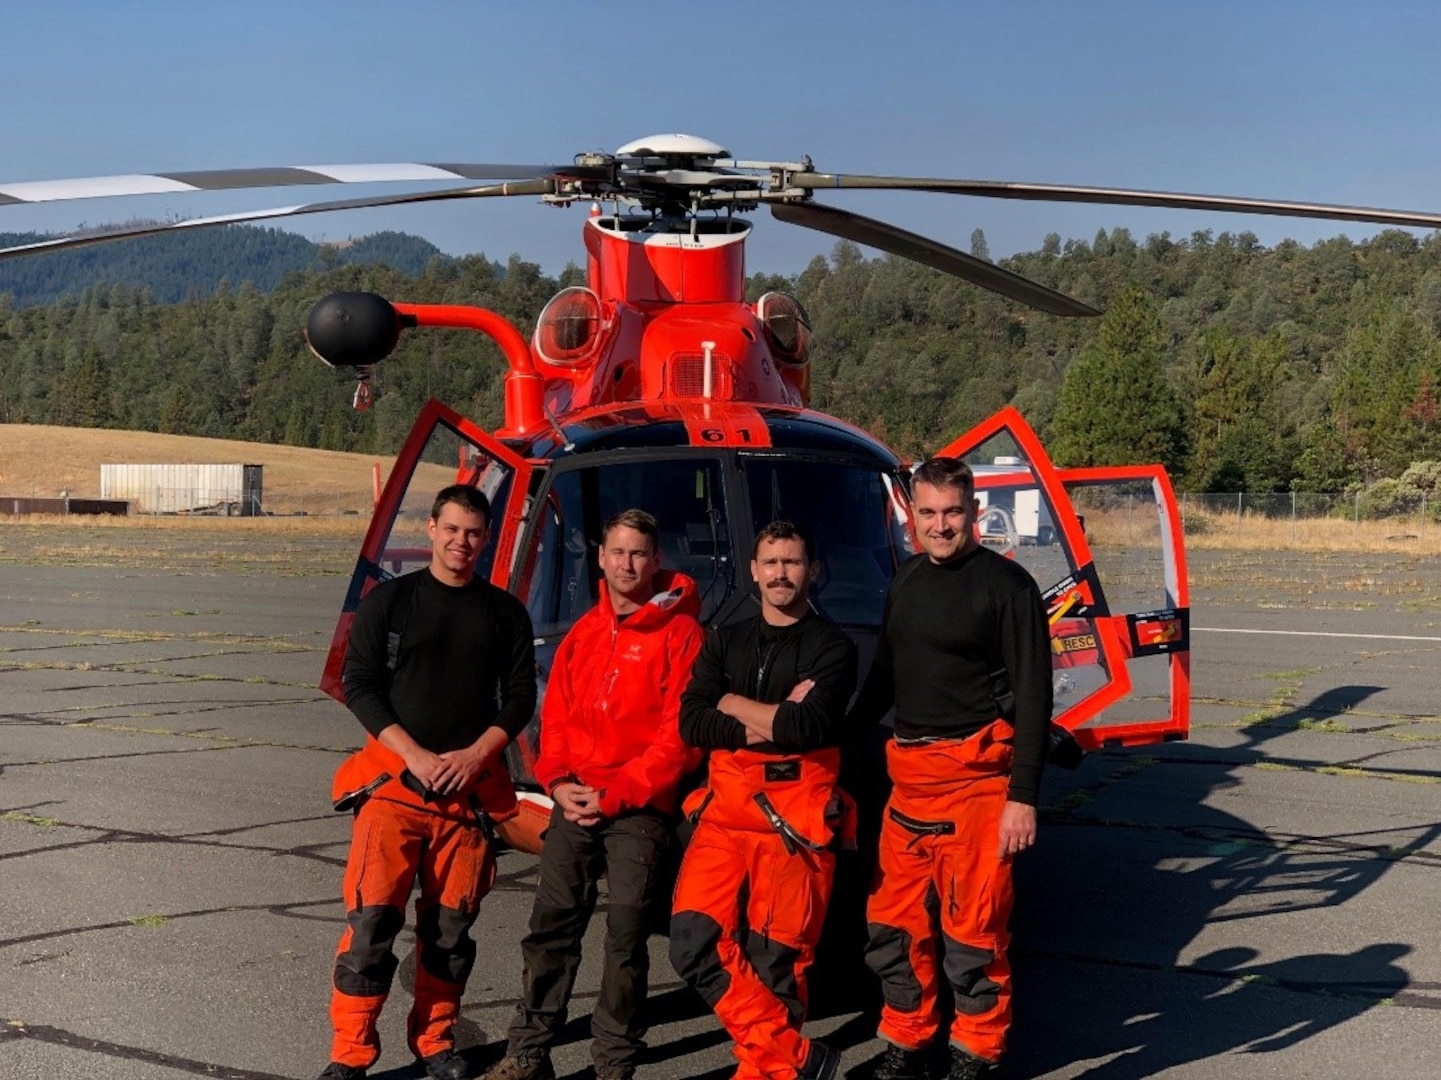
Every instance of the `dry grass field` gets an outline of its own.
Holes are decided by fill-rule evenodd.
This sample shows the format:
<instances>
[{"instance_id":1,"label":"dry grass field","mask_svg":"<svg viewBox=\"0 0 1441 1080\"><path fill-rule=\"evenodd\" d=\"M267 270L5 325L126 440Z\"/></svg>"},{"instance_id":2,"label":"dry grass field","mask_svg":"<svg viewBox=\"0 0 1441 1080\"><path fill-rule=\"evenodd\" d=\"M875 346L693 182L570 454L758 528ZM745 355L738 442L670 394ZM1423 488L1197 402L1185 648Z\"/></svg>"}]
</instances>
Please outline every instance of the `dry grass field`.
<instances>
[{"instance_id":1,"label":"dry grass field","mask_svg":"<svg viewBox=\"0 0 1441 1080\"><path fill-rule=\"evenodd\" d=\"M367 516L226 518L220 517L113 517L37 515L19 517L0 515L0 564L166 568L180 574L259 571L284 576L350 572L369 520Z\"/></svg>"},{"instance_id":2,"label":"dry grass field","mask_svg":"<svg viewBox=\"0 0 1441 1080\"><path fill-rule=\"evenodd\" d=\"M0 516L0 562L48 565L152 566L173 568L179 573L248 570L292 574L348 572L365 529L373 499L373 467L378 463L384 481L394 459L302 448L149 433L27 425L0 425L0 495L54 497L65 489L73 497L99 497L101 463L235 463L264 465L265 506L285 516L304 508L304 516L232 518L157 516Z\"/></svg>"},{"instance_id":3,"label":"dry grass field","mask_svg":"<svg viewBox=\"0 0 1441 1080\"><path fill-rule=\"evenodd\" d=\"M1185 544L1189 551L1253 551L1282 550L1329 552L1399 553L1432 555L1441 553L1441 525L1411 517L1359 522L1346 518L1270 518L1260 515L1217 514L1192 510L1185 520ZM1159 531L1151 509L1145 513L1103 512L1087 509L1086 526L1089 543L1094 549L1148 547L1159 544Z\"/></svg>"},{"instance_id":4,"label":"dry grass field","mask_svg":"<svg viewBox=\"0 0 1441 1080\"><path fill-rule=\"evenodd\" d=\"M49 545L48 561L114 562L133 552L143 563L146 551L156 549L155 533L162 530L199 559L246 557L263 534L282 560L292 561L311 544L319 562L331 559L331 544L353 545L362 536L373 499L373 471L379 464L382 482L388 475L393 458L218 439L38 425L0 424L0 496L99 497L102 463L238 463L263 465L265 508L280 517L217 519L134 515L127 518L17 518L0 515L0 561L17 561L24 551L34 556ZM1340 518L1268 518L1260 515L1198 512L1188 514L1186 544L1192 550L1355 552L1430 555L1441 553L1441 524L1410 519L1358 522ZM1156 544L1154 511L1127 512L1086 507L1088 537L1094 547L1146 547ZM419 491L444 486L453 474L443 466L423 465ZM152 539L120 540L119 531L150 533Z\"/></svg>"},{"instance_id":5,"label":"dry grass field","mask_svg":"<svg viewBox=\"0 0 1441 1080\"><path fill-rule=\"evenodd\" d=\"M264 467L263 481L267 500L331 502L350 508L368 508L373 500L373 466L379 462L384 480L394 459L356 454L227 440L138 432L0 423L0 496L55 497L65 490L73 497L100 497L100 466L105 463L172 464L258 464Z\"/></svg>"}]
</instances>

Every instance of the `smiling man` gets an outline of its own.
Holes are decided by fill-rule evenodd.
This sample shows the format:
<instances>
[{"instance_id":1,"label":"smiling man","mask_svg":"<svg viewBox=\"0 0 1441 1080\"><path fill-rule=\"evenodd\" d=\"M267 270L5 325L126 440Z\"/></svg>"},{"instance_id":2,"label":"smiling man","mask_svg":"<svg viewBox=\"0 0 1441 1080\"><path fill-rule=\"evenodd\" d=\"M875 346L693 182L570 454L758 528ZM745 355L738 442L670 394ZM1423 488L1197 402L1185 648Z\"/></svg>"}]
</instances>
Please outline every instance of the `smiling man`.
<instances>
[{"instance_id":1,"label":"smiling man","mask_svg":"<svg viewBox=\"0 0 1441 1080\"><path fill-rule=\"evenodd\" d=\"M887 746L887 768L894 786L882 823L878 873L868 904L868 963L881 979L884 1002L878 1034L890 1044L875 1075L881 1080L929 1080L928 1049L940 1030L939 978L949 981L956 1008L950 1031L950 1080L977 1080L1001 1057L1010 1021L1009 917L1013 902L1011 859L1035 842L1037 798L1051 720L1052 692L1048 621L1037 583L1023 567L980 545L974 530L979 509L971 468L957 459L932 458L914 472L912 498L916 536L924 552L900 567L889 593L875 659L850 717L857 728L876 723L895 705L895 737Z\"/></svg>"},{"instance_id":2,"label":"smiling man","mask_svg":"<svg viewBox=\"0 0 1441 1080\"><path fill-rule=\"evenodd\" d=\"M689 745L710 751L707 786L691 796L691 818L697 823L676 885L670 955L677 972L693 984L734 1040L739 1080L779 1077L829 1080L839 1072L840 1052L801 1035L807 1004L807 974L823 924L834 875L833 842L853 829L838 787L840 728L856 681L857 651L847 635L810 608L808 588L818 569L812 542L792 523L778 520L759 531L750 568L761 598L758 616L710 632L681 705L681 734Z\"/></svg>"},{"instance_id":3,"label":"smiling man","mask_svg":"<svg viewBox=\"0 0 1441 1080\"><path fill-rule=\"evenodd\" d=\"M397 964L392 945L405 923L405 905L418 876L414 1001L407 1028L411 1049L436 1080L458 1080L470 1073L454 1046L453 1028L476 948L468 934L496 872L482 813L498 820L514 813L515 796L499 753L532 718L536 697L533 633L527 611L517 599L476 575L475 564L488 539L490 507L484 494L464 484L439 491L426 524L432 556L428 568L377 585L362 601L351 629L344 668L346 703L369 734L365 747L341 765L333 790L337 808L354 810L353 836L343 884L348 919L334 967L331 1061L321 1080L358 1080L381 1052L376 1028Z\"/></svg>"},{"instance_id":4,"label":"smiling man","mask_svg":"<svg viewBox=\"0 0 1441 1080\"><path fill-rule=\"evenodd\" d=\"M608 897L600 992L590 1018L595 1080L631 1080L646 1029L644 1009L648 976L647 930L667 899L662 870L671 839L677 784L700 757L682 746L678 730L680 700L702 640L697 589L691 577L661 568L658 521L647 512L631 508L606 521L597 560L604 579L597 602L566 635L555 654L541 714L541 749L533 772L557 804L543 842L529 932L522 944L522 997L508 1034L507 1056L486 1074L488 1080L553 1080L550 1049L561 1036L581 955L582 940L597 903L599 880L607 877Z\"/></svg>"}]
</instances>

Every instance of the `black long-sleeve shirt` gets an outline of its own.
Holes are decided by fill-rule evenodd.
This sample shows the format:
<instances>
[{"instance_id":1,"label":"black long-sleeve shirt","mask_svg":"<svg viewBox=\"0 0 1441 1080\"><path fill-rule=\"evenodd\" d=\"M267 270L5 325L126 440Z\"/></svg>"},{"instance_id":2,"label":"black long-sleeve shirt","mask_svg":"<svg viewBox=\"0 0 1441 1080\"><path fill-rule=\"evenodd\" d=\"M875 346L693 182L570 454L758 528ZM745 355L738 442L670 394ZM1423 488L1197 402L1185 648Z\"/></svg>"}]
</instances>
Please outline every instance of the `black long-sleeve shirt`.
<instances>
[{"instance_id":1,"label":"black long-sleeve shirt","mask_svg":"<svg viewBox=\"0 0 1441 1080\"><path fill-rule=\"evenodd\" d=\"M712 630L706 637L681 703L680 732L686 744L707 749L747 749L746 730L738 720L714 707L726 693L734 693L762 703L779 705L772 723L772 742L749 745L748 749L796 754L841 743L846 707L856 686L858 662L856 647L843 631L813 611L786 628L771 626L759 616ZM795 684L810 678L817 683L800 703L786 701Z\"/></svg>"},{"instance_id":2,"label":"black long-sleeve shirt","mask_svg":"<svg viewBox=\"0 0 1441 1080\"><path fill-rule=\"evenodd\" d=\"M512 739L532 719L537 697L533 629L528 613L518 599L479 578L462 587L445 585L426 569L380 584L363 599L351 627L344 669L346 704L372 736L398 722L421 746L437 754L470 746L489 726L498 726Z\"/></svg>"},{"instance_id":3,"label":"black long-sleeve shirt","mask_svg":"<svg viewBox=\"0 0 1441 1080\"><path fill-rule=\"evenodd\" d=\"M1037 583L1024 568L988 549L979 546L953 561L937 565L921 554L899 571L891 591L872 667L850 716L859 728L877 723L894 703L896 710L895 733L901 739L969 737L997 718L999 710L992 673L1004 670L1014 701L1014 758L1008 798L1035 806L1047 750L1053 702L1048 620Z\"/></svg>"}]
</instances>

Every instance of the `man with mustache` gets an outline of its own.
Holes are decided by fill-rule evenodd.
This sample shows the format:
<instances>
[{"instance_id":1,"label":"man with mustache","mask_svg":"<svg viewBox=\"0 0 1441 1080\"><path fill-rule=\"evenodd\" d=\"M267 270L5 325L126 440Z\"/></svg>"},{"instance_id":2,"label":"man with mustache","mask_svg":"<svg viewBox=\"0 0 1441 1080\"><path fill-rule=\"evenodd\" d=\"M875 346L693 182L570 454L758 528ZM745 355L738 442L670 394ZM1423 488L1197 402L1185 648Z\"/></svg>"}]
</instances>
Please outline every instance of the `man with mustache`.
<instances>
[{"instance_id":1,"label":"man with mustache","mask_svg":"<svg viewBox=\"0 0 1441 1080\"><path fill-rule=\"evenodd\" d=\"M854 835L853 811L838 786L842 721L857 678L857 650L847 635L810 608L808 591L818 569L812 541L790 522L776 521L759 531L750 567L761 597L758 616L713 630L707 637L682 703L681 733L687 744L710 751L708 783L686 801L696 828L680 868L671 927L671 960L678 973L693 984L734 1040L739 1080L779 1077L830 1080L839 1073L840 1052L801 1035L807 1004L807 975L824 920L834 874L833 842Z\"/></svg>"}]
</instances>

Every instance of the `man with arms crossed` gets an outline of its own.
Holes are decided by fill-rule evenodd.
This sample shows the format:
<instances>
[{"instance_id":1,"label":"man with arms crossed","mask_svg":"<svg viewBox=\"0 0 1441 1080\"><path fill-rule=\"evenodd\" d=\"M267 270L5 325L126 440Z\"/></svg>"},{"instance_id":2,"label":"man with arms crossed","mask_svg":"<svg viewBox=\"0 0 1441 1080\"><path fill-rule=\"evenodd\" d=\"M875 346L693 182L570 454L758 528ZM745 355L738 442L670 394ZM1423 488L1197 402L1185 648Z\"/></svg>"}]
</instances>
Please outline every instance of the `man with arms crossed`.
<instances>
[{"instance_id":1,"label":"man with arms crossed","mask_svg":"<svg viewBox=\"0 0 1441 1080\"><path fill-rule=\"evenodd\" d=\"M878 871L867 908L870 937L866 961L881 979L884 1002L878 1034L890 1044L876 1074L882 1080L926 1080L928 1049L941 1028L936 990L943 975L955 997L949 1080L977 1080L1002 1056L1010 1021L1009 917L1013 902L1011 858L1032 845L1036 835L1036 805L1053 709L1048 619L1037 584L1024 568L979 544L974 529L979 509L970 468L958 459L932 458L913 474L912 496L916 533L924 553L904 564L891 586L876 657L850 717L856 725L874 724L895 704L895 739L887 744L887 768L894 787L882 821Z\"/></svg>"},{"instance_id":2,"label":"man with arms crossed","mask_svg":"<svg viewBox=\"0 0 1441 1080\"><path fill-rule=\"evenodd\" d=\"M415 987L407 1029L410 1048L437 1080L460 1080L470 1074L454 1047L453 1028L476 949L468 934L496 874L485 815L496 821L515 813L515 795L499 754L531 719L536 699L532 622L520 601L475 575L475 564L487 540L491 506L476 488L457 484L438 492L427 524L433 557L428 568L379 584L361 602L350 632L344 668L345 701L369 734L366 745L342 765L335 778L336 809L354 809L353 835L343 884L348 921L336 956L330 1013L333 1031L331 1061L321 1080L359 1080L380 1056L377 1022L397 965L392 946L405 921L406 904L417 874Z\"/></svg>"},{"instance_id":3,"label":"man with arms crossed","mask_svg":"<svg viewBox=\"0 0 1441 1080\"><path fill-rule=\"evenodd\" d=\"M630 1080L646 1028L643 1010L648 974L647 932L658 906L666 903L662 869L671 839L677 784L700 758L681 744L678 727L680 700L702 640L697 589L690 577L660 568L659 526L649 513L632 509L613 516L605 525L598 563L604 575L599 601L566 635L556 653L541 712L541 747L534 773L557 803L544 840L529 933L523 942L523 995L510 1029L507 1056L485 1075L488 1080L553 1080L549 1051L565 1023L584 934L596 904L598 879L608 876L609 898L601 989L591 1020L596 1080Z\"/></svg>"},{"instance_id":4,"label":"man with arms crossed","mask_svg":"<svg viewBox=\"0 0 1441 1080\"><path fill-rule=\"evenodd\" d=\"M759 532L750 569L762 598L759 615L709 633L682 703L681 732L688 745L710 750L708 786L690 796L697 827L685 855L677 885L671 929L671 960L678 973L692 983L734 1039L740 1080L770 1078L828 1080L838 1074L840 1052L801 1035L807 1003L807 974L823 924L835 870L831 846L848 805L837 786L842 721L857 677L857 650L846 634L811 609L807 592L818 568L811 541L789 522L776 521Z\"/></svg>"}]
</instances>

